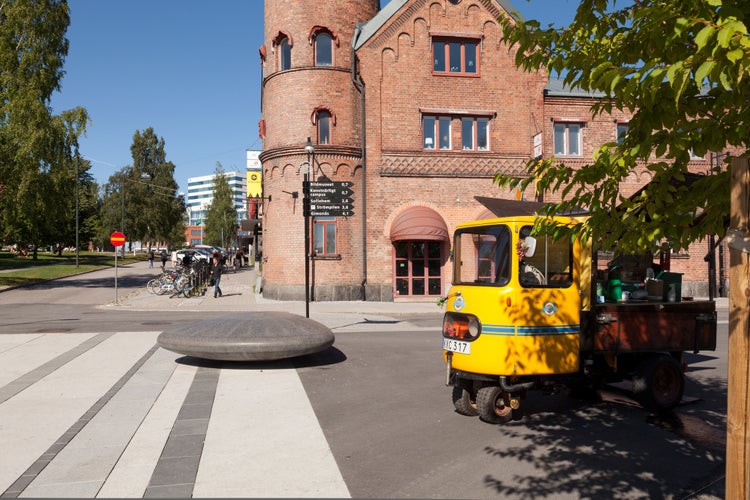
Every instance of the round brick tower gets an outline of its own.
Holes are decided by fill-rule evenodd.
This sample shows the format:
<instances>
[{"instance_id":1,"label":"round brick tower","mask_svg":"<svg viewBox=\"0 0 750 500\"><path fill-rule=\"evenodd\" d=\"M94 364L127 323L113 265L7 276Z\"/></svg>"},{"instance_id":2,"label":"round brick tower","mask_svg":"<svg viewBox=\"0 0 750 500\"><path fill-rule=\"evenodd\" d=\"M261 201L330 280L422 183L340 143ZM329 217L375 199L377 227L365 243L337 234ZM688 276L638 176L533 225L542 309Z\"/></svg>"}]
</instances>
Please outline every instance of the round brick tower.
<instances>
[{"instance_id":1,"label":"round brick tower","mask_svg":"<svg viewBox=\"0 0 750 500\"><path fill-rule=\"evenodd\" d=\"M312 300L357 300L363 298L362 217L305 218L303 214L303 182L306 173L310 181L326 180L353 182L354 213L359 215L364 198L357 190L362 173L361 95L352 80L352 56L351 42L357 23L369 21L379 10L379 0L266 0L264 4L264 44L261 50L263 69L262 96L262 119L259 125L263 145L260 157L263 169L262 268L264 297L278 300L301 300L305 298L306 252L312 256L308 262ZM305 222L309 225L310 251L305 251ZM309 137L314 149L313 156L304 151ZM312 169L307 170L308 158L312 160Z\"/></svg>"}]
</instances>

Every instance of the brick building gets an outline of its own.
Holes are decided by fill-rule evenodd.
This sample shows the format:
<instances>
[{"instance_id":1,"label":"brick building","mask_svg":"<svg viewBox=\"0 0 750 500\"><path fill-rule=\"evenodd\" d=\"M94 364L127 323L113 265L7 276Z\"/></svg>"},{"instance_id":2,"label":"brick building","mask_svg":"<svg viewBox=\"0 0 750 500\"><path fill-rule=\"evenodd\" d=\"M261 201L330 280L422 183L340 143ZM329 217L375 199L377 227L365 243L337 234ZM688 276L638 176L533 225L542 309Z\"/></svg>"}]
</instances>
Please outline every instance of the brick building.
<instances>
[{"instance_id":1,"label":"brick building","mask_svg":"<svg viewBox=\"0 0 750 500\"><path fill-rule=\"evenodd\" d=\"M491 181L497 172L523 174L526 161L536 154L563 156L571 163L584 162L602 142L614 140L629 116L591 117L592 96L570 92L543 73L525 74L513 65L515 53L503 43L498 19L515 10L507 0L392 0L381 10L378 0L332 0L328 2L266 0L264 44L259 51L263 68L262 117L259 127L264 148L260 156L263 173L263 295L280 300L301 300L305 295L305 224L307 220L312 257L309 261L313 300L435 300L450 282L450 234L459 222L489 216L474 196L531 199L535 193L515 193L500 188ZM352 182L354 216L303 217L303 182L306 178L313 181ZM649 180L643 173L622 189L634 192ZM707 169L708 161L696 160L696 171ZM702 264L706 245L695 252ZM705 263L695 276L705 276ZM305 151L309 137L314 151ZM683 272L676 261L671 270Z\"/></svg>"}]
</instances>

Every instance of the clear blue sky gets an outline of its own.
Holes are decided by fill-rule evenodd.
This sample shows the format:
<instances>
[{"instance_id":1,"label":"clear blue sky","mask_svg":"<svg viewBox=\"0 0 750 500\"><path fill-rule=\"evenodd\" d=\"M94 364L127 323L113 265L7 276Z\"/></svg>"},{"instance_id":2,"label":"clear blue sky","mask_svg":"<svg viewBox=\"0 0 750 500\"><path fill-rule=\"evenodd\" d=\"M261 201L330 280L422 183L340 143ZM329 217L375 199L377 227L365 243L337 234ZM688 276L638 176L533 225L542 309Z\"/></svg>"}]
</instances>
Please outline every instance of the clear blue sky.
<instances>
[{"instance_id":1,"label":"clear blue sky","mask_svg":"<svg viewBox=\"0 0 750 500\"><path fill-rule=\"evenodd\" d=\"M53 96L52 105L55 113L78 106L86 108L92 118L87 135L82 139L80 152L92 162L92 175L102 185L114 171L132 163L130 148L135 131L152 127L157 135L164 139L167 159L175 164L175 178L181 190L187 191L187 178L213 174L218 160L226 171L245 169L245 150L261 148L257 124L260 118L260 67L258 51L263 42L263 0L219 0L212 2L193 0L68 0L71 12L71 21L67 34L70 44L61 91ZM564 26L573 18L578 0L511 0L523 17Z\"/></svg>"}]
</instances>

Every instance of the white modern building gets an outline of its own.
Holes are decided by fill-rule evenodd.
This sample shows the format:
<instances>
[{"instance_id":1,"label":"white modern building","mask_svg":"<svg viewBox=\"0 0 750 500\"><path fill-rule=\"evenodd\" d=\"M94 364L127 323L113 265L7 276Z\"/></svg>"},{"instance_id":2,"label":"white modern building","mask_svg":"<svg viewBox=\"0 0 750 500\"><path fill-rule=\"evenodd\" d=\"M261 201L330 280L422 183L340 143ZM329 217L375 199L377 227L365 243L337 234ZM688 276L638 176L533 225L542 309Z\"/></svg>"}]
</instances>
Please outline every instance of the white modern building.
<instances>
[{"instance_id":1,"label":"white modern building","mask_svg":"<svg viewBox=\"0 0 750 500\"><path fill-rule=\"evenodd\" d=\"M189 178L188 183L187 199L186 201L189 219L189 226L201 226L205 220L208 208L212 202L214 197L214 181L216 173L211 175ZM227 180L230 188L232 192L232 196L237 213L237 224L239 225L241 221L247 218L247 208L246 204L247 190L247 177L245 173L237 171L223 173Z\"/></svg>"}]
</instances>

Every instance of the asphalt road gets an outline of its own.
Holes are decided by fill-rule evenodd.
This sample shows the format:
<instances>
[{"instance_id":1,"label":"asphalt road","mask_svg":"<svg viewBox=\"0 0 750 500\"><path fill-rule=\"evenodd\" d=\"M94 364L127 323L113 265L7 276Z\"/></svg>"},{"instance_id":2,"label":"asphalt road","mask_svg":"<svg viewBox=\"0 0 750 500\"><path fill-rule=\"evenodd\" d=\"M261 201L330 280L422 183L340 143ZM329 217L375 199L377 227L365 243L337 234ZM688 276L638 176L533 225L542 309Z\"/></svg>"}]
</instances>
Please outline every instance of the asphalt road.
<instances>
[{"instance_id":1,"label":"asphalt road","mask_svg":"<svg viewBox=\"0 0 750 500\"><path fill-rule=\"evenodd\" d=\"M691 365L684 404L668 415L651 415L631 400L627 392L612 387L600 392L598 400L576 400L563 393L550 395L532 392L524 403L525 417L500 427L454 413L450 389L444 385L444 371L439 342L440 314L424 314L398 317L399 329L385 322L355 329L337 328L335 345L325 352L295 360L299 377L351 495L358 498L714 498L704 486L722 484L725 457L727 324L725 311L720 314L718 350L687 357ZM132 311L100 306L115 301L112 274L101 272L0 293L0 333L147 331L223 313L194 311ZM121 267L118 279L118 295L120 299L140 289L152 273Z\"/></svg>"}]
</instances>

